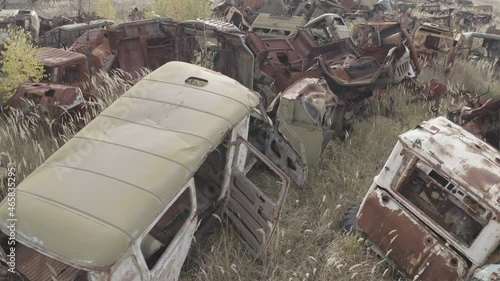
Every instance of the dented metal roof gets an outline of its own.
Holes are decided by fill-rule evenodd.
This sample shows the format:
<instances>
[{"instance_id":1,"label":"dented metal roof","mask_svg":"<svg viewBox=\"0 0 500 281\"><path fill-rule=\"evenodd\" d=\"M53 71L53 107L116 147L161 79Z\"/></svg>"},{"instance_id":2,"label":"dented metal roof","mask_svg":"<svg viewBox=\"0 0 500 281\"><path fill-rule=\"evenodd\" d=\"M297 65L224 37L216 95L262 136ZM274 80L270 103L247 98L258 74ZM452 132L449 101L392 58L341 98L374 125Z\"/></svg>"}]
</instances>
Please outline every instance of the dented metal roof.
<instances>
[{"instance_id":1,"label":"dented metal roof","mask_svg":"<svg viewBox=\"0 0 500 281\"><path fill-rule=\"evenodd\" d=\"M400 140L405 146L410 148L420 157L432 165L436 166L447 176L469 192L473 196L475 196L488 204L495 213L500 213L500 152L485 142L482 141L461 127L455 124L443 117L439 117L432 120L421 123L416 129L400 135Z\"/></svg>"},{"instance_id":2,"label":"dented metal roof","mask_svg":"<svg viewBox=\"0 0 500 281\"><path fill-rule=\"evenodd\" d=\"M114 22L110 20L96 20L86 23L78 23L65 25L55 28L66 31L81 30L87 30L93 28L97 28L99 27L104 28L109 25L112 25Z\"/></svg>"},{"instance_id":3,"label":"dented metal roof","mask_svg":"<svg viewBox=\"0 0 500 281\"><path fill-rule=\"evenodd\" d=\"M37 48L36 53L37 57L41 60L44 66L51 67L59 66L63 64L78 62L82 60L86 60L86 56L82 54L62 49L48 47Z\"/></svg>"},{"instance_id":4,"label":"dented metal roof","mask_svg":"<svg viewBox=\"0 0 500 281\"><path fill-rule=\"evenodd\" d=\"M24 244L44 252L51 257L69 262L74 266L85 269L101 269L115 262L144 231L177 194L203 162L206 155L218 145L226 133L246 116L259 102L259 96L227 76L200 67L180 62L170 62L145 77L104 111L49 158L17 187L17 204L24 207L16 209L17 227L17 239ZM0 205L0 229L6 234L9 215L6 199ZM196 77L197 85L187 83L189 77Z\"/></svg>"}]
</instances>

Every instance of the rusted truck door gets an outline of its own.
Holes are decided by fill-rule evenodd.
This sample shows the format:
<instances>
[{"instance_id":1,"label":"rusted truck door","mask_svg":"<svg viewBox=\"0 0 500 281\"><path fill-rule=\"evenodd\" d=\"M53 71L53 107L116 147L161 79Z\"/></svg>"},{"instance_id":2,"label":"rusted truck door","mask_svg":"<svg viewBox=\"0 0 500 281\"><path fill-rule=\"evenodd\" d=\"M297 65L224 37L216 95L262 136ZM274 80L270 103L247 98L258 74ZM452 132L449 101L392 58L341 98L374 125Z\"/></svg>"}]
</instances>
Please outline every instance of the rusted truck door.
<instances>
[{"instance_id":1,"label":"rusted truck door","mask_svg":"<svg viewBox=\"0 0 500 281\"><path fill-rule=\"evenodd\" d=\"M118 58L121 69L133 75L133 76L138 75L134 72L139 69L147 66L146 61L145 50L144 52L145 45L141 42L140 38L132 38L128 39L123 39L119 42L118 49Z\"/></svg>"},{"instance_id":2,"label":"rusted truck door","mask_svg":"<svg viewBox=\"0 0 500 281\"><path fill-rule=\"evenodd\" d=\"M267 168L266 171L262 171L261 175L268 179L274 174L275 178L270 181L272 186L266 186L265 192L254 183L255 179L247 174L237 165L238 161L234 161L231 178L230 189L227 204L224 212L227 216L234 224L240 235L254 253L258 255L263 252L269 242L279 218L280 212L290 184L290 178L252 145L241 137L236 140L236 151L235 155L239 155L240 150L247 150L247 159L251 158L251 153L261 163L260 167Z\"/></svg>"}]
</instances>

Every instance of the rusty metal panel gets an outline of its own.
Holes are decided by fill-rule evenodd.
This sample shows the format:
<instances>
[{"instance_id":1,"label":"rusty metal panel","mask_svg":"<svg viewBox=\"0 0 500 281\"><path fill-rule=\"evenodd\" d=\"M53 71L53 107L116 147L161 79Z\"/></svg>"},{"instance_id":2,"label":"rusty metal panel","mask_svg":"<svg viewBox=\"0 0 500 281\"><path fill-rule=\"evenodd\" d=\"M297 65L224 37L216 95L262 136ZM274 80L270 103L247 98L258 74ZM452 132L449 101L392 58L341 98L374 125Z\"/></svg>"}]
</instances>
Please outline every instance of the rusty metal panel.
<instances>
[{"instance_id":1,"label":"rusty metal panel","mask_svg":"<svg viewBox=\"0 0 500 281\"><path fill-rule=\"evenodd\" d=\"M205 29L198 30L196 24L203 26L208 26L214 21L197 21L175 22L170 18L160 18L152 20L140 20L111 26L107 29L107 33L109 40L109 47L118 60L119 67L129 73L135 76L140 68L147 68L153 70L170 61L178 61L191 62L194 57L194 52L198 46L197 36L201 37L206 34L201 33ZM229 28L227 24L223 27ZM213 33L213 29L208 31Z\"/></svg>"},{"instance_id":2,"label":"rusty metal panel","mask_svg":"<svg viewBox=\"0 0 500 281\"><path fill-rule=\"evenodd\" d=\"M255 76L258 77L261 75L261 71L275 80L275 84L272 92L277 93L284 90L292 84L291 77L291 73L303 72L310 66L314 58L310 58L311 49L317 47L312 37L304 31L299 30L296 37L292 40L284 39L262 39L250 31L247 38L247 43L256 56L255 71Z\"/></svg>"},{"instance_id":3,"label":"rusty metal panel","mask_svg":"<svg viewBox=\"0 0 500 281\"><path fill-rule=\"evenodd\" d=\"M464 111L461 116L464 119L469 120L486 115L491 113L495 113L500 110L500 97L495 97L489 99L485 102L479 107L474 109Z\"/></svg>"},{"instance_id":4,"label":"rusty metal panel","mask_svg":"<svg viewBox=\"0 0 500 281\"><path fill-rule=\"evenodd\" d=\"M30 281L50 281L52 280L65 281L86 280L86 272L72 267L41 254L36 251L21 244L17 244L16 249L16 269ZM80 277L79 280L75 278Z\"/></svg>"},{"instance_id":5,"label":"rusty metal panel","mask_svg":"<svg viewBox=\"0 0 500 281\"><path fill-rule=\"evenodd\" d=\"M410 131L403 134L399 137L400 141L407 147L412 147L413 152L432 165L439 166L439 170L453 179L458 185L467 190L467 193L477 201L482 201L498 214L498 188L500 184L500 177L498 173L499 165L497 150L472 135L461 127L455 124L443 117L439 117L430 121L421 123L417 130ZM455 151L461 151L460 154L452 153Z\"/></svg>"},{"instance_id":6,"label":"rusty metal panel","mask_svg":"<svg viewBox=\"0 0 500 281\"><path fill-rule=\"evenodd\" d=\"M311 78L303 78L293 84L280 95L277 113L277 120L278 128L283 135L297 152L305 154L303 161L306 160L309 167L315 166L319 160L322 153L335 134L340 135L342 129L343 115L335 116L336 110L343 109L343 103L328 87L326 83L323 79ZM340 121L334 119L340 117Z\"/></svg>"},{"instance_id":7,"label":"rusty metal panel","mask_svg":"<svg viewBox=\"0 0 500 281\"><path fill-rule=\"evenodd\" d=\"M32 112L31 106L26 100L31 102L37 107L40 114L51 119L58 119L62 114L76 110L85 102L82 92L77 87L65 85L48 83L24 83L18 87L15 94L7 103L8 107L16 108L26 113Z\"/></svg>"},{"instance_id":8,"label":"rusty metal panel","mask_svg":"<svg viewBox=\"0 0 500 281\"><path fill-rule=\"evenodd\" d=\"M460 111L460 118L466 122L462 124L462 127L471 133L485 140L494 147L498 149L500 148L500 130L499 126L500 122L500 97L496 97L487 100L486 102L482 103L476 108L462 108Z\"/></svg>"},{"instance_id":9,"label":"rusty metal panel","mask_svg":"<svg viewBox=\"0 0 500 281\"><path fill-rule=\"evenodd\" d=\"M42 62L44 66L53 67L59 66L64 64L77 63L83 60L87 60L85 56L79 53L73 52L66 50L47 47L43 47L36 50L36 55Z\"/></svg>"},{"instance_id":10,"label":"rusty metal panel","mask_svg":"<svg viewBox=\"0 0 500 281\"><path fill-rule=\"evenodd\" d=\"M101 70L105 72L109 71L114 60L115 55L113 54L111 50L109 41L106 36L107 31L104 29L95 29L97 30L86 31L68 50L87 55L89 50L91 51L91 59L89 63L89 67L92 73Z\"/></svg>"},{"instance_id":11,"label":"rusty metal panel","mask_svg":"<svg viewBox=\"0 0 500 281\"><path fill-rule=\"evenodd\" d=\"M428 83L424 84L419 83L417 80L408 80L404 82L404 86L409 88L415 95L411 100L411 102L419 101L424 100L438 100L443 97L444 97L448 94L448 90L447 86L432 78Z\"/></svg>"},{"instance_id":12,"label":"rusty metal panel","mask_svg":"<svg viewBox=\"0 0 500 281\"><path fill-rule=\"evenodd\" d=\"M415 50L407 33L401 27L399 23L378 23L373 25L380 30L379 36L382 40L376 45L360 49L356 48L350 38L338 40L319 46L312 36L304 30L299 30L296 36L292 39L261 39L250 31L247 36L247 44L254 53L256 58L254 77L259 81L263 76L272 78L272 82L265 85L274 93L282 92L300 77L317 77L322 73L336 92L340 89L348 87L352 89L365 86L376 87L400 82L414 72L416 77L420 72L420 67Z\"/></svg>"},{"instance_id":13,"label":"rusty metal panel","mask_svg":"<svg viewBox=\"0 0 500 281\"><path fill-rule=\"evenodd\" d=\"M428 182L431 188L441 187L426 197L442 199L436 207L430 199L423 202L420 198L425 199L425 194L406 198L399 199L407 203L406 208L410 210L444 239L454 246L455 251L459 251L476 265L483 265L496 249L500 240L500 225L495 218L499 215L499 207L498 190L500 182L499 173L499 162L498 150L475 137L463 128L442 117L438 117L427 122L423 122L415 129L400 135L399 139L401 143L421 160L417 166L421 176L410 183L416 184L422 181ZM446 202L452 202L457 206L443 211Z\"/></svg>"},{"instance_id":14,"label":"rusty metal panel","mask_svg":"<svg viewBox=\"0 0 500 281\"><path fill-rule=\"evenodd\" d=\"M500 29L492 28L494 27L489 27L486 31L487 35L488 34L500 35Z\"/></svg>"},{"instance_id":15,"label":"rusty metal panel","mask_svg":"<svg viewBox=\"0 0 500 281\"><path fill-rule=\"evenodd\" d=\"M429 61L434 61L435 63L437 59L443 60L444 65L441 67L448 71L451 67L462 46L463 40L461 34L455 29L445 27L430 23L424 23L417 27L413 35L413 41L415 45L415 49L418 55L423 57Z\"/></svg>"},{"instance_id":16,"label":"rusty metal panel","mask_svg":"<svg viewBox=\"0 0 500 281\"><path fill-rule=\"evenodd\" d=\"M104 29L95 29L97 30L93 30L87 31L81 36L71 45L69 49L71 51L75 51L84 54L87 48L91 50L92 50L98 47L102 42L105 34L106 34L106 30Z\"/></svg>"},{"instance_id":17,"label":"rusty metal panel","mask_svg":"<svg viewBox=\"0 0 500 281\"><path fill-rule=\"evenodd\" d=\"M118 44L118 59L120 66L120 68L129 73L133 74L139 69L147 66L144 47L139 37L133 38L120 40Z\"/></svg>"},{"instance_id":18,"label":"rusty metal panel","mask_svg":"<svg viewBox=\"0 0 500 281\"><path fill-rule=\"evenodd\" d=\"M353 0L339 0L340 4L343 8L347 10L352 10L350 9L354 8L355 1Z\"/></svg>"},{"instance_id":19,"label":"rusty metal panel","mask_svg":"<svg viewBox=\"0 0 500 281\"><path fill-rule=\"evenodd\" d=\"M258 67L255 63L255 59L254 55L247 44L245 44L245 37L240 34L233 34L222 32L217 35L218 42L221 42L222 53L214 60L214 68L223 74L233 78L248 88L253 90L254 67Z\"/></svg>"},{"instance_id":20,"label":"rusty metal panel","mask_svg":"<svg viewBox=\"0 0 500 281\"><path fill-rule=\"evenodd\" d=\"M400 269L410 276L414 277L418 276L417 280L426 281L433 281L437 280L448 281L464 280L468 270L466 262L449 248L444 242L406 210L386 192L380 189L376 189L366 197L363 205L358 214L358 224L382 253L396 263Z\"/></svg>"}]
</instances>

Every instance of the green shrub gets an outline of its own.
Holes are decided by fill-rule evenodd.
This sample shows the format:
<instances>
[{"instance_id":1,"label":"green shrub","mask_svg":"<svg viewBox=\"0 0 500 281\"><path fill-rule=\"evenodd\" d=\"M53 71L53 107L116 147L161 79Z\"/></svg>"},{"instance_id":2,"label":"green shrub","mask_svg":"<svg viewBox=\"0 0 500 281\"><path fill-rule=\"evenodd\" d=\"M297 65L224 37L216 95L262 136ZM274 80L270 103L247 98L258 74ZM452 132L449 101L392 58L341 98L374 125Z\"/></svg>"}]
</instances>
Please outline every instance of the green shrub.
<instances>
[{"instance_id":1,"label":"green shrub","mask_svg":"<svg viewBox=\"0 0 500 281\"><path fill-rule=\"evenodd\" d=\"M145 13L145 18L153 18L158 16L165 17L171 17L177 20L186 20L200 18L207 18L211 16L212 10L210 4L207 0L187 0L183 1L173 0L153 0L151 5L149 8L149 12Z\"/></svg>"},{"instance_id":2,"label":"green shrub","mask_svg":"<svg viewBox=\"0 0 500 281\"><path fill-rule=\"evenodd\" d=\"M96 15L110 20L116 20L117 16L117 11L115 5L110 1L112 0L96 0L95 4L96 6Z\"/></svg>"},{"instance_id":3,"label":"green shrub","mask_svg":"<svg viewBox=\"0 0 500 281\"><path fill-rule=\"evenodd\" d=\"M28 81L35 82L39 82L43 77L43 65L36 55L36 49L31 43L30 37L26 34L24 29L18 29L4 30L8 35L1 51L3 58L1 62L0 74L0 104L2 104L10 98L13 94L15 89L21 84Z\"/></svg>"}]
</instances>

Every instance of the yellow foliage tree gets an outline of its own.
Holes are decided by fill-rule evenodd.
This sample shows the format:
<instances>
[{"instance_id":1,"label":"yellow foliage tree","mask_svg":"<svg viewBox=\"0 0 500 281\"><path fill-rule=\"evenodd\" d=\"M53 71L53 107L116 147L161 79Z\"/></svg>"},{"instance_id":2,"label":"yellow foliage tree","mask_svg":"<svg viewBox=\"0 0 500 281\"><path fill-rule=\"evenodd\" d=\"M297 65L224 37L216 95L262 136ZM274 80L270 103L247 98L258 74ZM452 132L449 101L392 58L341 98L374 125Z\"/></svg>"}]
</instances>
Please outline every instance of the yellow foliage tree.
<instances>
[{"instance_id":1,"label":"yellow foliage tree","mask_svg":"<svg viewBox=\"0 0 500 281\"><path fill-rule=\"evenodd\" d=\"M110 20L116 20L117 16L117 11L115 5L110 1L112 0L96 0L95 4L96 6L96 15Z\"/></svg>"},{"instance_id":2,"label":"yellow foliage tree","mask_svg":"<svg viewBox=\"0 0 500 281\"><path fill-rule=\"evenodd\" d=\"M43 77L43 65L36 55L36 48L32 44L29 36L24 29L18 28L20 29L12 29L5 31L0 31L0 33L6 33L5 43L3 45L3 49L0 53L3 58L1 61L0 76L0 103L2 104L12 96L15 89L21 84L28 81L35 82L39 82Z\"/></svg>"},{"instance_id":3,"label":"yellow foliage tree","mask_svg":"<svg viewBox=\"0 0 500 281\"><path fill-rule=\"evenodd\" d=\"M172 17L176 20L187 20L199 18L207 18L211 16L212 12L209 0L186 0L182 1L176 0L153 0L150 8L150 12L144 14L146 18L152 18L156 16L168 17Z\"/></svg>"}]
</instances>

